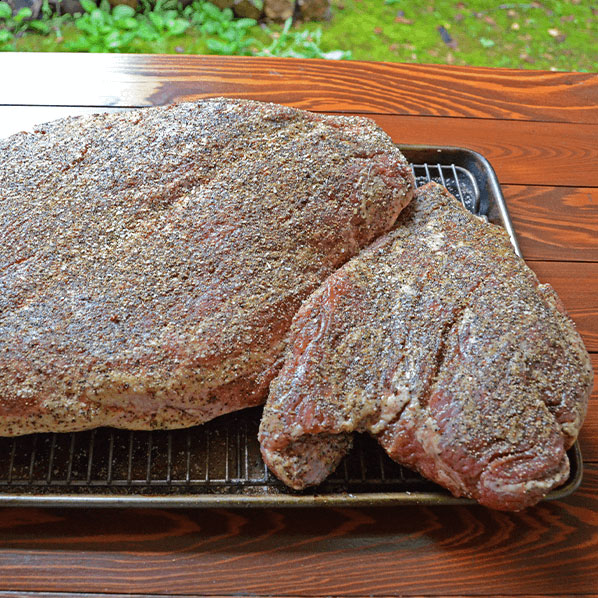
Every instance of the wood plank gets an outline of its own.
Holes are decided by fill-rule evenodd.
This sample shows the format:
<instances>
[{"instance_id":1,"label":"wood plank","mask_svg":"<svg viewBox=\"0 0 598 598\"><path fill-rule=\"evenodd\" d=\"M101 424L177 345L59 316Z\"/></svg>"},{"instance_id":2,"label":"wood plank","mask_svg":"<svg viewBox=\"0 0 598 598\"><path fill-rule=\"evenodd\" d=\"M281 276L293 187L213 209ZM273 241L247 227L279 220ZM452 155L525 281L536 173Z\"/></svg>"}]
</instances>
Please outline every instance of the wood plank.
<instances>
[{"instance_id":1,"label":"wood plank","mask_svg":"<svg viewBox=\"0 0 598 598\"><path fill-rule=\"evenodd\" d=\"M598 354L592 352L591 357L594 373L594 387L590 398L587 415L579 436L580 447L584 463L598 463Z\"/></svg>"},{"instance_id":2,"label":"wood plank","mask_svg":"<svg viewBox=\"0 0 598 598\"><path fill-rule=\"evenodd\" d=\"M510 595L593 593L598 572L598 464L588 464L581 490L562 501L545 503L519 514L500 513L480 507L418 507L367 509L243 510L95 510L92 517L88 510L3 509L0 513L0 590L22 591L225 595L229 594L322 596L471 595L500 593Z\"/></svg>"},{"instance_id":3,"label":"wood plank","mask_svg":"<svg viewBox=\"0 0 598 598\"><path fill-rule=\"evenodd\" d=\"M3 85L0 94L0 104L46 105L121 106L153 105L220 95L278 102L318 111L335 111L592 123L598 123L598 75L594 73L560 73L438 65L428 65L237 57L193 56L55 54L15 53L2 56Z\"/></svg>"},{"instance_id":4,"label":"wood plank","mask_svg":"<svg viewBox=\"0 0 598 598\"><path fill-rule=\"evenodd\" d=\"M388 116L372 115L374 119L388 132L397 143L410 144L447 145L466 147L477 151L490 160L502 184L583 187L598 187L598 125L574 125L559 123L542 123L487 120L469 120L450 118ZM0 135L4 130L4 135L69 112L71 108L65 108L63 112L54 108L48 111L40 107L0 107ZM74 106L73 113L77 114L80 108Z\"/></svg>"},{"instance_id":5,"label":"wood plank","mask_svg":"<svg viewBox=\"0 0 598 598\"><path fill-rule=\"evenodd\" d=\"M142 598L150 596L160 596L160 598L204 598L205 595L191 594L135 594L91 593L53 592L0 592L0 598L78 598L82 597L87 598ZM525 598L571 598L572 594L528 594ZM480 598L478 596L452 595L452 598ZM403 596L409 596L409 598L426 598L422 594L412 595L403 594ZM494 594L492 598L506 598L513 595L498 594ZM301 598L301 593L285 596L285 598ZM251 598L272 598L264 595L257 595L253 594ZM311 598L329 598L329 595L321 595L323 596ZM368 594L361 597L357 596L352 598L369 598ZM219 596L213 596L210 598L224 598L224 594ZM378 598L391 598L390 594L386 596L381 596ZM590 594L578 594L575 596L590 596ZM340 595L335 598L343 598Z\"/></svg>"},{"instance_id":6,"label":"wood plank","mask_svg":"<svg viewBox=\"0 0 598 598\"><path fill-rule=\"evenodd\" d=\"M542 123L492 120L469 120L453 118L444 118L370 115L398 144L446 145L468 148L479 152L490 161L496 172L501 184L584 187L598 187L598 125L577 125L562 123Z\"/></svg>"},{"instance_id":7,"label":"wood plank","mask_svg":"<svg viewBox=\"0 0 598 598\"><path fill-rule=\"evenodd\" d=\"M555 187L503 185L502 189L510 215L513 221L523 255L526 259L568 261L598 261L598 188Z\"/></svg>"},{"instance_id":8,"label":"wood plank","mask_svg":"<svg viewBox=\"0 0 598 598\"><path fill-rule=\"evenodd\" d=\"M137 593L133 594L96 593L80 592L9 592L0 592L0 598L143 598L151 596L160 596L160 598L204 598L206 595L192 594L165 594L145 593L141 594ZM292 596L287 596L284 598L300 598L300 594L296 594ZM211 596L211 598L225 598L225 594L218 596ZM252 595L252 598L266 598L266 596ZM549 598L547 597L531 596L528 598ZM560 598L554 596L550 596L550 598ZM466 598L464 597L454 597L457 598Z\"/></svg>"},{"instance_id":9,"label":"wood plank","mask_svg":"<svg viewBox=\"0 0 598 598\"><path fill-rule=\"evenodd\" d=\"M533 269L541 282L550 283L558 294L581 335L588 351L594 352L598 351L598 263L527 261L528 265Z\"/></svg>"}]
</instances>

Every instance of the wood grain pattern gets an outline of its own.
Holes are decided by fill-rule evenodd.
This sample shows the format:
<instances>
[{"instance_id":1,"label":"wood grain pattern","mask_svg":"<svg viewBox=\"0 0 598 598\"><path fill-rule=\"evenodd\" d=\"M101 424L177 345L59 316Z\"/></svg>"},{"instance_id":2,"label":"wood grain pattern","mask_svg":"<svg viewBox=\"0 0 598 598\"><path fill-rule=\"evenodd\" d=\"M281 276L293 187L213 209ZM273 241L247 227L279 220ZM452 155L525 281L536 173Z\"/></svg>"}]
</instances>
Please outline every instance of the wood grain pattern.
<instances>
[{"instance_id":1,"label":"wood grain pattern","mask_svg":"<svg viewBox=\"0 0 598 598\"><path fill-rule=\"evenodd\" d=\"M587 415L579 436L579 441L584 463L598 463L598 354L594 353L590 355L592 362L594 373L594 387L590 399Z\"/></svg>"},{"instance_id":2,"label":"wood grain pattern","mask_svg":"<svg viewBox=\"0 0 598 598\"><path fill-rule=\"evenodd\" d=\"M568 261L598 261L598 188L501 185L510 215L515 227L523 254L526 259Z\"/></svg>"},{"instance_id":3,"label":"wood grain pattern","mask_svg":"<svg viewBox=\"0 0 598 598\"><path fill-rule=\"evenodd\" d=\"M54 592L0 592L0 598L78 598L82 597L89 598L140 598L158 595L149 593L137 594L90 593ZM527 594L525 598L571 598L571 594ZM202 598L206 595L192 594L160 594L160 598ZM271 596L252 594L252 598L271 598ZM473 596L455 595L450 598L474 598ZM506 598L506 594L494 594L492 598ZM285 596L285 598L300 598L299 594ZM420 594L410 596L410 598L426 598ZM210 598L224 598L224 595L218 596L215 595ZM381 596L378 598L392 598L389 594L388 596ZM324 596L314 598L329 598L329 594ZM356 598L366 598L366 595Z\"/></svg>"},{"instance_id":4,"label":"wood grain pattern","mask_svg":"<svg viewBox=\"0 0 598 598\"><path fill-rule=\"evenodd\" d=\"M561 299L570 316L574 320L588 350L592 352L598 351L598 263L560 262L528 261L528 265L536 274L541 282L551 284Z\"/></svg>"},{"instance_id":5,"label":"wood grain pattern","mask_svg":"<svg viewBox=\"0 0 598 598\"><path fill-rule=\"evenodd\" d=\"M446 118L370 115L398 144L447 145L472 149L478 151L490 161L496 172L501 184L585 187L598 187L598 125L575 125L564 123L544 123Z\"/></svg>"},{"instance_id":6,"label":"wood grain pattern","mask_svg":"<svg viewBox=\"0 0 598 598\"><path fill-rule=\"evenodd\" d=\"M88 598L142 598L150 596L157 596L158 594L137 593L131 594L132 593L122 594L109 593L51 592L0 592L0 598L79 598L83 597ZM206 595L192 594L159 594L159 598L202 598ZM300 598L299 594L292 596L287 596L284 598ZM252 598L267 598L264 596L252 595ZM210 598L224 598L223 594L219 596L215 595ZM531 596L530 598L548 598L548 597ZM556 598L552 595L550 598Z\"/></svg>"},{"instance_id":7,"label":"wood grain pattern","mask_svg":"<svg viewBox=\"0 0 598 598\"><path fill-rule=\"evenodd\" d=\"M547 503L519 514L505 514L478 507L351 509L199 511L109 511L63 510L5 509L0 512L0 590L51 591L180 594L249 594L318 596L405 595L470 595L502 593L513 595L594 592L598 561L594 556L598 548L598 464L589 464L580 491L563 501Z\"/></svg>"},{"instance_id":8,"label":"wood grain pattern","mask_svg":"<svg viewBox=\"0 0 598 598\"><path fill-rule=\"evenodd\" d=\"M0 94L0 104L42 105L123 106L153 105L220 95L274 101L312 110L527 120L598 123L598 75L593 73L566 73L429 65L253 58L244 57L41 54L26 53L3 55L3 85Z\"/></svg>"}]
</instances>

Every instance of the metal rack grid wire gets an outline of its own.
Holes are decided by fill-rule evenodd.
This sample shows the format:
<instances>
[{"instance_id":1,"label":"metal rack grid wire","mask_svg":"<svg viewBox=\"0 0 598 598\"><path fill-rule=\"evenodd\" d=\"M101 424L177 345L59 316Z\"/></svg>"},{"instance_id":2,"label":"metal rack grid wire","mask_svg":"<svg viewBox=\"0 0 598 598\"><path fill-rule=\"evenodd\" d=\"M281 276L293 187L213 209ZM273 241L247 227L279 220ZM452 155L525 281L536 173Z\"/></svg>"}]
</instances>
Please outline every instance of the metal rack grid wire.
<instances>
[{"instance_id":1,"label":"metal rack grid wire","mask_svg":"<svg viewBox=\"0 0 598 598\"><path fill-rule=\"evenodd\" d=\"M433 181L441 184L447 188L454 196L460 200L464 207L474 214L479 215L480 203L480 192L476 179L470 171L463 167L452 164L433 164L424 163L420 164L412 164L411 167L418 187L428 182Z\"/></svg>"}]
</instances>

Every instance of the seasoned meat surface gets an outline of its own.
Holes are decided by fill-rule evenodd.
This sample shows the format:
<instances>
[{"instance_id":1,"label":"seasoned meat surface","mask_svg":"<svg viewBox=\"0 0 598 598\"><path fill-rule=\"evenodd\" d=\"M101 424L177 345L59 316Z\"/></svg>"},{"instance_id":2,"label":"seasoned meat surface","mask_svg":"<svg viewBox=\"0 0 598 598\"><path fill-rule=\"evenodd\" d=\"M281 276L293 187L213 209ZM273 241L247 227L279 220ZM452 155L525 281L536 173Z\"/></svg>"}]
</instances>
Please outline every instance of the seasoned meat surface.
<instances>
[{"instance_id":1,"label":"seasoned meat surface","mask_svg":"<svg viewBox=\"0 0 598 598\"><path fill-rule=\"evenodd\" d=\"M415 198L400 216L394 229L337 271L304 303L295 318L283 368L272 384L259 432L264 459L277 476L296 489L321 482L348 451L354 431L371 433L393 459L422 473L458 496L471 497L492 508L517 510L539 501L548 491L567 480L569 465L565 450L573 444L584 417L593 376L589 358L577 331L550 286L539 284L533 272L514 253L504 230L472 216L441 186L431 183L416 191Z\"/></svg>"},{"instance_id":2,"label":"seasoned meat surface","mask_svg":"<svg viewBox=\"0 0 598 598\"><path fill-rule=\"evenodd\" d=\"M136 429L173 428L197 424L226 412L261 403L279 366L291 320L301 303L329 274L390 227L413 194L411 169L387 135L367 118L323 116L281 106L241 100L215 99L200 102L58 121L0 142L0 435L13 435L43 431L70 431L105 425Z\"/></svg>"}]
</instances>

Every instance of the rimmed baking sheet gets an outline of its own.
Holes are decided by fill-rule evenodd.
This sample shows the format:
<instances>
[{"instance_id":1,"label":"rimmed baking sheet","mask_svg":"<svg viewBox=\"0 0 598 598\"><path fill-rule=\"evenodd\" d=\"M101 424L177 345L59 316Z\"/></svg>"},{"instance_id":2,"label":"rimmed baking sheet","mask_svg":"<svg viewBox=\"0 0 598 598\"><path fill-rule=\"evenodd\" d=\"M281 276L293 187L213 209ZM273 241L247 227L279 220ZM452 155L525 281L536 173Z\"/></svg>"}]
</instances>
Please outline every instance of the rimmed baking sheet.
<instances>
[{"instance_id":1,"label":"rimmed baking sheet","mask_svg":"<svg viewBox=\"0 0 598 598\"><path fill-rule=\"evenodd\" d=\"M103 429L67 434L37 434L14 438L0 438L0 505L143 507L356 506L422 504L431 505L466 504L474 501L455 498L445 490L391 461L374 440L365 435L357 435L354 448L334 474L319 487L301 492L292 492L269 473L261 458L257 438L261 408L254 408L221 417L206 424L185 430L144 432ZM507 229L516 252L521 255L500 187L490 164L479 154L467 149L444 147L399 146L411 163L418 184L433 180L443 184L472 212ZM571 472L567 483L550 493L548 499L563 498L577 489L582 478L582 458L576 444L569 452Z\"/></svg>"}]
</instances>

